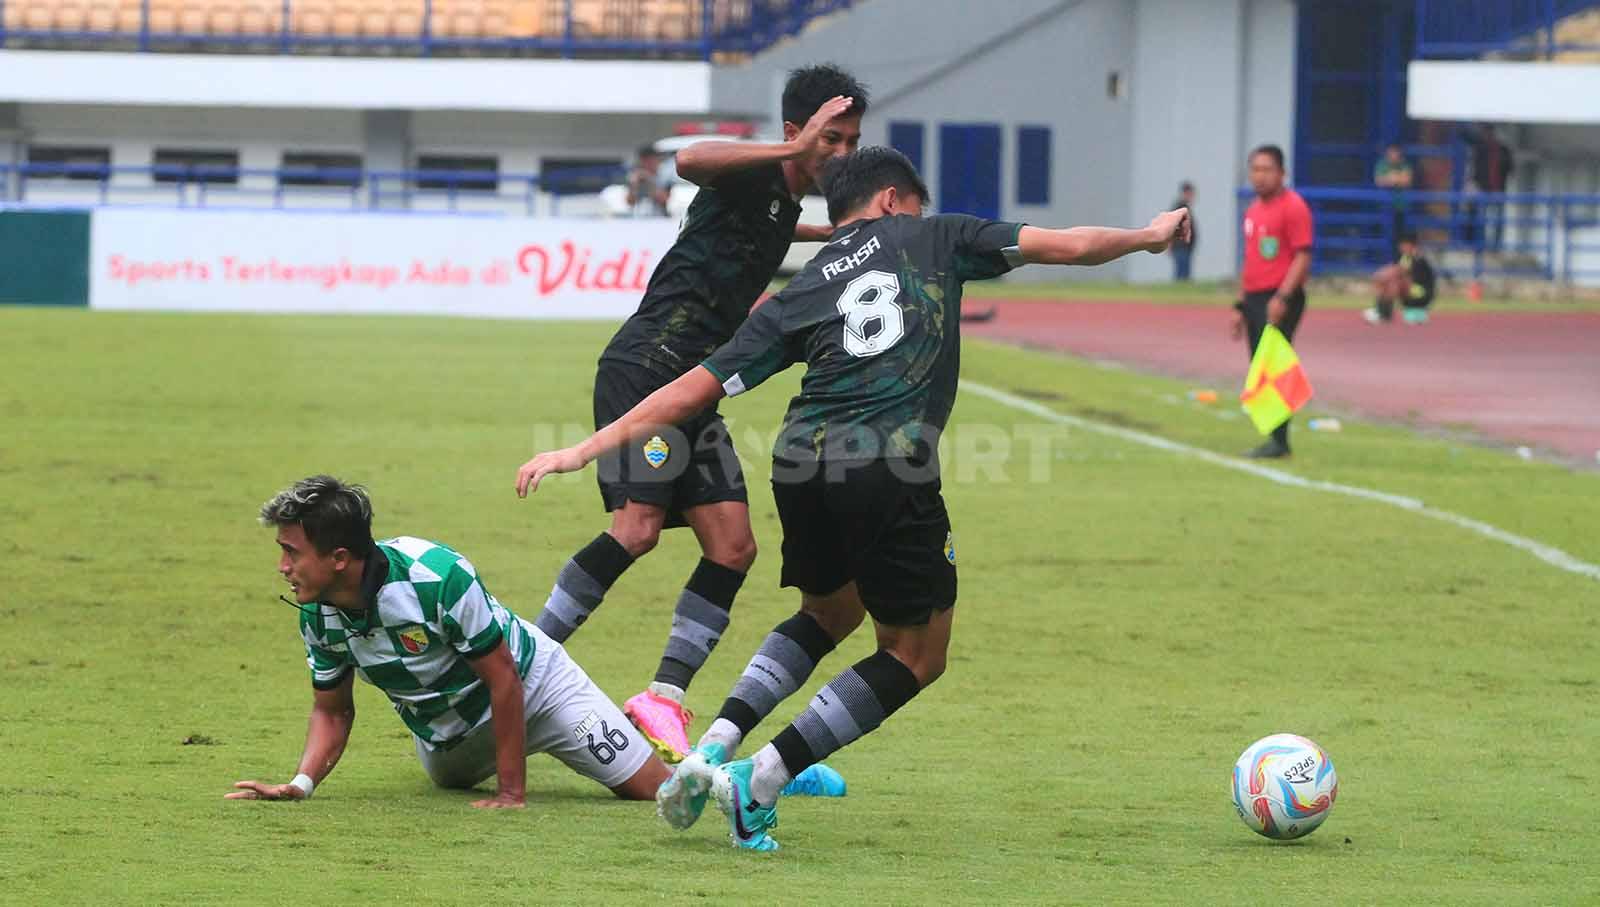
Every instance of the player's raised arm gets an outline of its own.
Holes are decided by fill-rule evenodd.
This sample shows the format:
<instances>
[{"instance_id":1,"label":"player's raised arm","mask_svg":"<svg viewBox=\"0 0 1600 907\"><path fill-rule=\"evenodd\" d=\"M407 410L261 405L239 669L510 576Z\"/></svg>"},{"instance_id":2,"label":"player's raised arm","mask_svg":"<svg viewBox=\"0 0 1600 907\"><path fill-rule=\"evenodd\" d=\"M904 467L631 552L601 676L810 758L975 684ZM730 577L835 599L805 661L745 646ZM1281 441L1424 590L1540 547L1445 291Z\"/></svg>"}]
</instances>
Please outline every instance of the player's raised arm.
<instances>
[{"instance_id":1,"label":"player's raised arm","mask_svg":"<svg viewBox=\"0 0 1600 907\"><path fill-rule=\"evenodd\" d=\"M550 474L576 472L608 451L660 431L662 427L677 424L710 406L725 395L722 383L704 366L693 369L651 394L621 417L598 431L576 446L536 455L517 471L516 490L520 498L535 490L543 477Z\"/></svg>"},{"instance_id":2,"label":"player's raised arm","mask_svg":"<svg viewBox=\"0 0 1600 907\"><path fill-rule=\"evenodd\" d=\"M287 784L271 784L253 780L239 781L234 786L236 790L224 796L229 799L266 800L302 800L309 797L313 789L329 775L341 757L349 738L355 715L355 709L352 691L354 672L350 670L336 686L328 689L316 689L308 726L307 739L296 777Z\"/></svg>"},{"instance_id":3,"label":"player's raised arm","mask_svg":"<svg viewBox=\"0 0 1600 907\"><path fill-rule=\"evenodd\" d=\"M793 238L794 242L824 242L831 238L833 231L833 227L828 225L797 223L794 230Z\"/></svg>"},{"instance_id":4,"label":"player's raised arm","mask_svg":"<svg viewBox=\"0 0 1600 907\"><path fill-rule=\"evenodd\" d=\"M1099 265L1138 251L1163 253L1176 238L1188 238L1190 231L1188 209L1180 208L1158 215L1147 227L1140 229L1126 229L1088 226L1059 229L1049 229L1027 226L1022 227L1018 237L1018 246L1024 260L1030 263L1066 265Z\"/></svg>"},{"instance_id":5,"label":"player's raised arm","mask_svg":"<svg viewBox=\"0 0 1600 907\"><path fill-rule=\"evenodd\" d=\"M848 111L854 102L849 96L835 96L822 105L792 139L779 143L750 143L726 141L701 141L681 150L676 154L676 169L680 177L702 186L710 185L726 172L798 158L827 142L838 144L844 140L833 124L834 120Z\"/></svg>"}]
</instances>

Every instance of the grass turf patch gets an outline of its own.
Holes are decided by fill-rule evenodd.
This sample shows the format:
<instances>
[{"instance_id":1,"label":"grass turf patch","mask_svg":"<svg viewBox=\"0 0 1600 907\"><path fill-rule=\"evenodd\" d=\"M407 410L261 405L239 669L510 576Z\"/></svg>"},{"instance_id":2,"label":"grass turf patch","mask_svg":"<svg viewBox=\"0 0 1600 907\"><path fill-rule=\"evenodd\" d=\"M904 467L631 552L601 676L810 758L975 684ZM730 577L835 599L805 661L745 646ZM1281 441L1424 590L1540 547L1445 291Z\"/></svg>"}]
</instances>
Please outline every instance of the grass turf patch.
<instances>
[{"instance_id":1,"label":"grass turf patch","mask_svg":"<svg viewBox=\"0 0 1600 907\"><path fill-rule=\"evenodd\" d=\"M272 534L253 523L257 503L297 477L324 470L371 486L380 534L422 534L464 551L502 602L531 620L562 562L605 525L591 475L556 478L529 503L514 500L511 478L535 445L582 431L603 325L400 318L268 317L0 310L0 337L9 372L0 392L0 536L14 590L0 607L9 642L0 669L13 705L0 721L6 829L0 840L0 890L14 903L401 900L414 903L570 901L597 896L713 900L1037 903L1270 903L1315 890L1324 902L1581 903L1598 881L1586 837L1573 833L1572 796L1597 781L1588 752L1599 731L1593 581L1563 574L1507 546L1382 505L1278 486L1161 451L1047 424L975 395L962 395L948 440L947 487L963 581L949 674L882 728L832 760L852 784L844 801L785 801L776 856L733 853L716 812L684 835L540 756L530 760L527 811L474 812L468 794L432 790L382 695L358 682L356 732L340 766L308 804L224 802L233 780L292 776L311 696L293 614L279 603ZM1338 437L1301 437L1292 471L1405 493L1600 560L1591 520L1596 478L1382 427L1349 424ZM1174 397L1181 384L1049 355L972 342L964 354L967 376L1059 408L1229 452L1249 439L1246 426ZM798 377L792 373L725 406L752 485L752 516L763 550L720 647L689 693L702 729L761 637L795 607L793 592L777 589L778 537L764 450ZM1231 762L1251 740L1282 729L1310 735L1329 749L1344 783L1337 809L1317 834L1290 846L1257 839L1234 818L1227 794ZM697 556L692 537L676 531L625 576L570 651L618 701L649 681L677 595ZM872 650L863 633L846 643L774 717L786 721L829 677Z\"/></svg>"}]
</instances>

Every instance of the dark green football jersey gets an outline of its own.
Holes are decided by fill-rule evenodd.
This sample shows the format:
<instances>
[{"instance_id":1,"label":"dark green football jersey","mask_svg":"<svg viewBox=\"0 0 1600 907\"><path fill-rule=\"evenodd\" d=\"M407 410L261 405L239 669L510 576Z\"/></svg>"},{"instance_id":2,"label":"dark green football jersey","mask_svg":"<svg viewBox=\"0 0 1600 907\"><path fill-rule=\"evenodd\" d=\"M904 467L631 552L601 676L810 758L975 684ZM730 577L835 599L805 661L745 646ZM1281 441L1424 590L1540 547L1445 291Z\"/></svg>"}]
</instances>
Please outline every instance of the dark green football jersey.
<instances>
[{"instance_id":1,"label":"dark green football jersey","mask_svg":"<svg viewBox=\"0 0 1600 907\"><path fill-rule=\"evenodd\" d=\"M799 395L792 399L773 456L790 460L931 459L954 403L958 381L960 300L964 281L997 277L1022 263L1018 246L1020 224L989 221L965 215L942 215L926 218L899 216L854 222L841 228L789 286L753 312L730 341L704 362L730 396L744 392L797 361L808 363Z\"/></svg>"},{"instance_id":2,"label":"dark green football jersey","mask_svg":"<svg viewBox=\"0 0 1600 907\"><path fill-rule=\"evenodd\" d=\"M799 202L789 193L781 164L770 164L728 172L699 191L686 214L678 236L653 273L639 307L616 334L600 358L641 364L671 379L686 372L731 338L774 276L791 243L800 212Z\"/></svg>"}]
</instances>

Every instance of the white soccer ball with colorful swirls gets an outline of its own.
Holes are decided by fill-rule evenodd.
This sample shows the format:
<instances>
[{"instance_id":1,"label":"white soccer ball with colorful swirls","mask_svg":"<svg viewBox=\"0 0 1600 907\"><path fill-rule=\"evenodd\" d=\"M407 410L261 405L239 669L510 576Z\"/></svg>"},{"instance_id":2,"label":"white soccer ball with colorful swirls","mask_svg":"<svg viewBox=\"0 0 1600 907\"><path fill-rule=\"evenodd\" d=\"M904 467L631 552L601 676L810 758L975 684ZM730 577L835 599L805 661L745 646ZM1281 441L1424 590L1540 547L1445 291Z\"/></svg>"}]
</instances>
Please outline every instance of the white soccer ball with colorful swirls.
<instances>
[{"instance_id":1,"label":"white soccer ball with colorful swirls","mask_svg":"<svg viewBox=\"0 0 1600 907\"><path fill-rule=\"evenodd\" d=\"M1240 819L1256 833L1277 840L1287 840L1307 836L1325 821L1338 796L1338 780L1331 758L1318 744L1302 736L1284 733L1265 737L1250 745L1237 760L1233 770L1233 800Z\"/></svg>"}]
</instances>

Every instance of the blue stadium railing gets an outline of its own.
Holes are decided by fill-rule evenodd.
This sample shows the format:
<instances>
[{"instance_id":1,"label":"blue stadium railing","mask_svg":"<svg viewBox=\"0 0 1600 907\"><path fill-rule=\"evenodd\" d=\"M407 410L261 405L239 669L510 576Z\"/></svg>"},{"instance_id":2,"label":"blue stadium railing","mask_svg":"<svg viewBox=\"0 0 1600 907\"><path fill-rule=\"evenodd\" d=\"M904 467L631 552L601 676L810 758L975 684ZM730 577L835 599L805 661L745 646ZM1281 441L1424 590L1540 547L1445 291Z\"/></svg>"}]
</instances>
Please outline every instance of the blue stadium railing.
<instances>
[{"instance_id":1,"label":"blue stadium railing","mask_svg":"<svg viewBox=\"0 0 1600 907\"><path fill-rule=\"evenodd\" d=\"M1314 272L1321 274L1366 273L1394 259L1397 200L1405 231L1417 233L1420 244L1437 256L1435 261L1471 259L1453 277L1505 277L1590 283L1600 279L1600 195L1410 191L1397 194L1385 189L1296 187L1314 213ZM1245 188L1238 195L1239 217L1255 196Z\"/></svg>"},{"instance_id":2,"label":"blue stadium railing","mask_svg":"<svg viewBox=\"0 0 1600 907\"><path fill-rule=\"evenodd\" d=\"M189 208L239 207L326 211L331 210L405 212L413 209L465 213L490 210L531 216L560 213L562 198L597 195L600 187L621 183L628 172L622 167L569 168L552 174L437 170L394 171L296 168L274 169L168 165L140 166L23 163L0 166L0 205L45 205L155 206ZM324 185L306 184L319 179Z\"/></svg>"},{"instance_id":3,"label":"blue stadium railing","mask_svg":"<svg viewBox=\"0 0 1600 907\"><path fill-rule=\"evenodd\" d=\"M558 56L564 58L596 56L633 56L710 59L719 54L752 55L803 29L812 20L848 7L862 0L704 0L677 22L671 32L689 37L665 38L659 36L661 20L628 15L611 16L601 33L590 33L574 14L572 0L567 0L551 34L467 37L444 34L435 25L433 0L426 0L416 33L376 36L300 32L294 28L296 0L281 0L280 28L268 31L219 34L208 31L159 30L151 27L151 0L140 0L139 28L123 30L6 28L5 7L21 0L0 0L0 49L23 42L53 48L155 52L175 50L281 54L334 52L381 52L431 56L437 52Z\"/></svg>"},{"instance_id":4,"label":"blue stadium railing","mask_svg":"<svg viewBox=\"0 0 1600 907\"><path fill-rule=\"evenodd\" d=\"M1415 0L1415 59L1469 59L1492 53L1523 59L1548 59L1564 51L1600 51L1600 44L1589 42L1574 44L1557 44L1557 25L1565 18L1600 6L1595 0Z\"/></svg>"}]
</instances>

